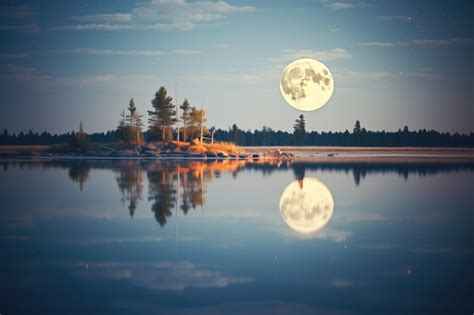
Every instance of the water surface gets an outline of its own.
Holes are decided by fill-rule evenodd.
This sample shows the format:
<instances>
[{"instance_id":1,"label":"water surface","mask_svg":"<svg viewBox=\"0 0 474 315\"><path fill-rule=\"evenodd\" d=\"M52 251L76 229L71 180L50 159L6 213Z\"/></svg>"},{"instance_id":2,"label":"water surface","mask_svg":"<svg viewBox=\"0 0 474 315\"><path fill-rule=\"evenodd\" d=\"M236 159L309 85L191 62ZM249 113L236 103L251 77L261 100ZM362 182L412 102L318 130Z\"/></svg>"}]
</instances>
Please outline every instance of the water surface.
<instances>
[{"instance_id":1,"label":"water surface","mask_svg":"<svg viewBox=\"0 0 474 315\"><path fill-rule=\"evenodd\" d=\"M243 161L188 162L158 161L3 161L0 173L0 314L250 314L471 314L474 310L474 231L472 227L474 216L474 166L469 164L280 164L250 164ZM289 185L293 187L286 199L282 194Z\"/></svg>"}]
</instances>

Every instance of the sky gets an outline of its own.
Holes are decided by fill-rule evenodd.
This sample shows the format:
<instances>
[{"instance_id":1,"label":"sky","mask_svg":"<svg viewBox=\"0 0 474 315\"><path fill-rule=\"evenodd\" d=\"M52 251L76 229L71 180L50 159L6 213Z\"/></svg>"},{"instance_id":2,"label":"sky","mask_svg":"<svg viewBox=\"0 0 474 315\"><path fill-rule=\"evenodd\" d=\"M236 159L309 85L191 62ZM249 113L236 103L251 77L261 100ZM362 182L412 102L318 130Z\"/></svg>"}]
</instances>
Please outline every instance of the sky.
<instances>
[{"instance_id":1,"label":"sky","mask_svg":"<svg viewBox=\"0 0 474 315\"><path fill-rule=\"evenodd\" d=\"M266 125L274 129L291 131L295 120L301 113L305 115L308 130L327 131L351 130L358 119L367 130L397 130L407 125L411 130L426 129L467 133L474 132L474 62L474 5L469 1L402 0L398 1L367 0L363 1L336 0L292 1L189 1L184 0L96 1L0 1L0 129L15 133L28 130L61 133L77 128L81 120L87 132L104 131L116 128L122 110L133 96L139 111L145 114L151 107L150 101L160 86L165 86L173 98L177 94L179 104L186 97L192 105L206 109L209 126L226 129L235 123L242 129L259 129ZM279 85L281 72L288 63L303 57L313 58L326 64L334 76L335 90L331 99L323 108L311 112L300 112L287 104L281 95Z\"/></svg>"}]
</instances>

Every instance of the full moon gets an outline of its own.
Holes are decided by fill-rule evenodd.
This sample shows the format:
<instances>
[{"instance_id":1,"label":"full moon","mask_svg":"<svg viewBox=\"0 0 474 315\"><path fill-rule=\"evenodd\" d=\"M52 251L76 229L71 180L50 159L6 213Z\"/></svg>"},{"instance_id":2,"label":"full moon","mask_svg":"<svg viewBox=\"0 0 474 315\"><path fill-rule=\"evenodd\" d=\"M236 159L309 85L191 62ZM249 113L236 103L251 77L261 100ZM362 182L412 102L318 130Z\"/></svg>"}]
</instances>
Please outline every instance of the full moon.
<instances>
[{"instance_id":1,"label":"full moon","mask_svg":"<svg viewBox=\"0 0 474 315\"><path fill-rule=\"evenodd\" d=\"M281 196L279 205L281 217L288 226L297 232L307 234L315 232L325 226L333 214L334 204L333 198L328 188L321 182L314 178L305 178L301 181L295 181L291 183L286 187Z\"/></svg>"},{"instance_id":2,"label":"full moon","mask_svg":"<svg viewBox=\"0 0 474 315\"><path fill-rule=\"evenodd\" d=\"M334 90L334 81L331 73L327 67L322 63L313 59L305 58L294 61L289 64L282 72L280 83L280 88L282 96L290 105L299 110L306 111L312 111L321 108L328 102L332 95Z\"/></svg>"}]
</instances>

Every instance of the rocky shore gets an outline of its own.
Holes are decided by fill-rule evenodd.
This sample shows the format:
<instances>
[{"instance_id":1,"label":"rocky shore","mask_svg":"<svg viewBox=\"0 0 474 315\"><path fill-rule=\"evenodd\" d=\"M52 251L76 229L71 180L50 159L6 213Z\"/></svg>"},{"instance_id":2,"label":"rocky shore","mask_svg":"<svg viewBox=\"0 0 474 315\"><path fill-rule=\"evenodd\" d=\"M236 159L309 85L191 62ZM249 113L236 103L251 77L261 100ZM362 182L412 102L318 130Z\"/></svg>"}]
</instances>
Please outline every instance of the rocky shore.
<instances>
[{"instance_id":1,"label":"rocky shore","mask_svg":"<svg viewBox=\"0 0 474 315\"><path fill-rule=\"evenodd\" d=\"M162 158L179 159L183 158L190 159L236 159L245 160L249 159L254 160L293 160L294 156L291 152L284 152L278 149L255 153L253 152L246 152L235 146L230 148L223 146L206 144L202 144L198 142L188 143L184 143L170 142L166 144L155 142L140 145L134 144L121 144L117 143L111 144L91 144L84 148L71 148L70 146L62 145L52 146L44 152L36 155L44 157L99 158L140 158L155 159Z\"/></svg>"}]
</instances>

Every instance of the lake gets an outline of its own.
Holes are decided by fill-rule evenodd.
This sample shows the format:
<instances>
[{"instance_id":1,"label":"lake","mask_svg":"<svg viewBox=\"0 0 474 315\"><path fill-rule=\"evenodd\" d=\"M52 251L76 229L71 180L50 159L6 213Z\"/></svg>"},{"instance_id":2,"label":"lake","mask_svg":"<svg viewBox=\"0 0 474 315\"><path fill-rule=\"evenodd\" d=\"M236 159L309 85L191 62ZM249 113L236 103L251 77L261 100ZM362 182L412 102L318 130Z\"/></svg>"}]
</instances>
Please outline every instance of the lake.
<instances>
[{"instance_id":1,"label":"lake","mask_svg":"<svg viewBox=\"0 0 474 315\"><path fill-rule=\"evenodd\" d=\"M129 160L15 161L0 161L0 314L382 314L472 314L474 310L474 164L317 163L251 163L244 161L213 161Z\"/></svg>"}]
</instances>

